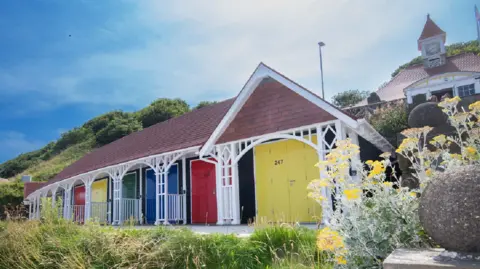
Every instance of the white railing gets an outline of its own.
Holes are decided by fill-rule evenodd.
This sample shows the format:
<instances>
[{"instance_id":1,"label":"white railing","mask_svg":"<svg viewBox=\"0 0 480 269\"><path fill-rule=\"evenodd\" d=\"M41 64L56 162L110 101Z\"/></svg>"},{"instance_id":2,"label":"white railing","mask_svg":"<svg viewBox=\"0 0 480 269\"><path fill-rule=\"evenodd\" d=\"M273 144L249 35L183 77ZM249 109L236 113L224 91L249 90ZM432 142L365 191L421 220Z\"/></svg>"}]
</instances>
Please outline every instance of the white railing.
<instances>
[{"instance_id":1,"label":"white railing","mask_svg":"<svg viewBox=\"0 0 480 269\"><path fill-rule=\"evenodd\" d=\"M184 194L169 194L167 195L168 199L168 220L171 221L176 221L174 222L183 221L184 219L184 212L183 207L185 206L184 203Z\"/></svg>"},{"instance_id":2,"label":"white railing","mask_svg":"<svg viewBox=\"0 0 480 269\"><path fill-rule=\"evenodd\" d=\"M85 213L85 205L73 205L72 208L72 218L74 222L80 223L84 223Z\"/></svg>"},{"instance_id":3,"label":"white railing","mask_svg":"<svg viewBox=\"0 0 480 269\"><path fill-rule=\"evenodd\" d=\"M108 223L108 215L109 203L105 202L91 202L90 220L97 221L100 223Z\"/></svg>"},{"instance_id":4,"label":"white railing","mask_svg":"<svg viewBox=\"0 0 480 269\"><path fill-rule=\"evenodd\" d=\"M233 219L233 209L232 205L233 197L233 186L231 185L224 185L223 187L222 185L223 195L223 217L225 220L229 220Z\"/></svg>"},{"instance_id":5,"label":"white railing","mask_svg":"<svg viewBox=\"0 0 480 269\"><path fill-rule=\"evenodd\" d=\"M129 222L127 221L134 220L137 224L140 220L140 200L138 199L130 199L124 198L121 200L122 206L121 218L122 222Z\"/></svg>"}]
</instances>

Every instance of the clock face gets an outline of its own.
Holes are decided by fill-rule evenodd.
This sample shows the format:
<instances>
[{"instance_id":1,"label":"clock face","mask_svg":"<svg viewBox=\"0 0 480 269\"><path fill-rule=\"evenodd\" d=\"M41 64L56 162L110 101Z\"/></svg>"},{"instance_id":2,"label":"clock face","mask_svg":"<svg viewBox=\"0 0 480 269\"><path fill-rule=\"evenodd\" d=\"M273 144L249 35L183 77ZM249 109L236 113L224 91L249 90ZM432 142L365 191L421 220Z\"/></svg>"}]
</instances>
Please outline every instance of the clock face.
<instances>
[{"instance_id":1,"label":"clock face","mask_svg":"<svg viewBox=\"0 0 480 269\"><path fill-rule=\"evenodd\" d=\"M436 42L434 43L432 43L426 44L425 51L427 56L435 55L436 54L440 53L441 48L440 47L440 43Z\"/></svg>"}]
</instances>

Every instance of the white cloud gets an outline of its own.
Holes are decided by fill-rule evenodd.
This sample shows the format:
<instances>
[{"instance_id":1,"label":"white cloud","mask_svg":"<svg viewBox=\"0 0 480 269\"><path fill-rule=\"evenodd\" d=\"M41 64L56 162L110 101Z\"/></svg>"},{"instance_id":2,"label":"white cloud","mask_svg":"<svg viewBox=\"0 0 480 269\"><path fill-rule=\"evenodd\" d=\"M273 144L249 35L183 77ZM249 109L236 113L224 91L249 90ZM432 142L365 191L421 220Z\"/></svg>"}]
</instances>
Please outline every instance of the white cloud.
<instances>
[{"instance_id":1,"label":"white cloud","mask_svg":"<svg viewBox=\"0 0 480 269\"><path fill-rule=\"evenodd\" d=\"M392 45L391 40L414 30L420 32L427 11L433 13L443 8L426 1L394 1L378 0L348 1L344 0L328 1L249 0L237 1L214 0L210 1L184 0L166 1L146 0L132 3L139 5L126 20L99 27L99 31L112 40L123 31L143 31L152 34L142 45L82 56L65 66L51 66L49 61L24 65L8 72L0 72L0 85L8 85L13 89L27 89L43 95L53 104L83 103L116 106L143 106L158 97L180 97L190 102L202 100L229 98L238 92L258 63L262 61L293 79L312 89L319 89L318 44L319 39L326 43L324 58L326 84L330 97L335 92L354 87L369 90L382 83L399 63L390 63L379 50L390 50L382 44ZM415 48L415 40L408 40L408 47Z\"/></svg>"}]
</instances>

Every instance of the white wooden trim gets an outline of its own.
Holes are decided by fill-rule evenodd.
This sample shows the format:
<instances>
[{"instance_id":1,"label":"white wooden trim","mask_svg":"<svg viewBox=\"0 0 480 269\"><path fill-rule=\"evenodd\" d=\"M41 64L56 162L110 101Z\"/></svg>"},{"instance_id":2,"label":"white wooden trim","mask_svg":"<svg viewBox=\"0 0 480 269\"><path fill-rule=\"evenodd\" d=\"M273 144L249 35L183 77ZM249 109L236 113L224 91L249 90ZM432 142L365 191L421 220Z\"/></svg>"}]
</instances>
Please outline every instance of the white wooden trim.
<instances>
[{"instance_id":1,"label":"white wooden trim","mask_svg":"<svg viewBox=\"0 0 480 269\"><path fill-rule=\"evenodd\" d=\"M303 97L332 115L336 118L346 123L350 128L356 128L358 125L357 121L352 118L339 109L335 107L316 95L310 92L303 87L289 79L262 63L260 63L255 70L240 92L235 101L222 120L199 152L200 157L206 154L213 146L228 127L258 85L263 79L268 77L273 79L282 84L286 87Z\"/></svg>"},{"instance_id":2,"label":"white wooden trim","mask_svg":"<svg viewBox=\"0 0 480 269\"><path fill-rule=\"evenodd\" d=\"M154 155L147 156L121 163L107 166L90 171L79 174L66 179L61 180L48 185L38 189L33 192L26 197L27 200L32 199L30 198L41 194L47 190L52 187L53 184L63 185L67 185L67 186L80 179L83 182L85 182L83 178L88 177L93 174L97 176L102 173L107 173L113 178L118 175L113 175L112 171L116 170L120 170L131 167L136 164L144 164L149 166L153 168L152 165L147 162L156 159L154 158L159 158L171 156L180 153L184 154L193 153L197 152L200 148L200 146L195 146L191 147L177 150Z\"/></svg>"}]
</instances>

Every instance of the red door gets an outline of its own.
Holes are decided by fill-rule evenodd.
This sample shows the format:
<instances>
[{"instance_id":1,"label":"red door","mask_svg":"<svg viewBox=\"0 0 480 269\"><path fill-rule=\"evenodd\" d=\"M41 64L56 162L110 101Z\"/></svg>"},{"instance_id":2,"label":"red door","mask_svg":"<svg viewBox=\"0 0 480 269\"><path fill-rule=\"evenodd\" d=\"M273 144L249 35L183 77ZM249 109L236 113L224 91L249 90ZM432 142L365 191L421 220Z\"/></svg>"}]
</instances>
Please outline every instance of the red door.
<instances>
[{"instance_id":1,"label":"red door","mask_svg":"<svg viewBox=\"0 0 480 269\"><path fill-rule=\"evenodd\" d=\"M74 197L73 214L73 218L75 222L83 223L84 221L85 207L85 186L79 186L74 188Z\"/></svg>"},{"instance_id":2,"label":"red door","mask_svg":"<svg viewBox=\"0 0 480 269\"><path fill-rule=\"evenodd\" d=\"M217 221L216 185L216 181L215 164L199 160L195 160L191 162L192 201L192 223L216 223Z\"/></svg>"}]
</instances>

